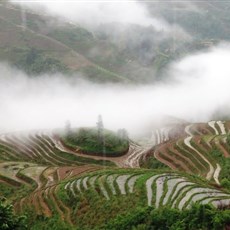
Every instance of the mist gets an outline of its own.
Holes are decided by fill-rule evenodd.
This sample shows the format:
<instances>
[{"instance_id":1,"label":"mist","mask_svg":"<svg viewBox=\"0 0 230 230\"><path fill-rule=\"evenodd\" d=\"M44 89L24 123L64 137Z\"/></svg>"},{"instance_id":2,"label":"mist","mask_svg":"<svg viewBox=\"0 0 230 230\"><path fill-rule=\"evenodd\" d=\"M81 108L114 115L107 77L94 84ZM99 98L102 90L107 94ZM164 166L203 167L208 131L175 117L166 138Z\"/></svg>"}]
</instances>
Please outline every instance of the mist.
<instances>
[{"instance_id":1,"label":"mist","mask_svg":"<svg viewBox=\"0 0 230 230\"><path fill-rule=\"evenodd\" d=\"M20 71L2 63L0 67L1 71L0 80L0 98L1 102L0 107L0 132L6 132L22 130L43 129L63 128L68 119L73 127L91 126L95 126L99 113L103 118L105 128L116 130L120 128L126 128L131 135L136 134L147 127L149 129L154 128L154 123L164 116L171 116L191 122L196 122L207 121L211 119L213 114L220 108L226 108L225 113L230 111L228 106L230 99L229 89L230 79L229 59L230 59L230 44L222 44L203 53L196 53L176 62L172 63L168 68L166 77L168 80L163 83L148 85L141 85L97 84L84 80L84 76L80 74L70 78L60 75L46 75L38 77L31 77Z\"/></svg>"},{"instance_id":2,"label":"mist","mask_svg":"<svg viewBox=\"0 0 230 230\"><path fill-rule=\"evenodd\" d=\"M125 59L129 59L124 66L115 61L115 67L110 69L138 82L140 74L145 81L152 81L157 78L155 75L156 70L154 61L159 58L159 51L165 53L174 53L177 49L179 53L192 41L193 37L183 28L177 23L169 19L162 14L162 7L168 4L160 1L149 4L145 2L137 1L81 1L77 0L69 1L64 1L60 0L54 1L48 1L44 0L38 1L18 1L11 0L10 2L17 5L21 12L21 25L24 29L29 27L29 18L27 23L26 16L27 12L34 12L42 17L45 15L45 26L40 27L41 31L46 35L50 31L55 31L55 28L60 29L65 24L66 28L81 27L87 30L95 40L100 42L89 48L85 54L88 58L94 60L101 56L101 46L98 44L110 44L110 49L116 55L110 55L111 61L115 57L118 61L119 57ZM187 4L181 4L183 5L190 6Z\"/></svg>"},{"instance_id":3,"label":"mist","mask_svg":"<svg viewBox=\"0 0 230 230\"><path fill-rule=\"evenodd\" d=\"M128 23L142 25L147 25L152 24L157 30L167 29L166 23L162 20L158 20L150 17L145 7L139 3L134 1L129 2L99 1L77 1L79 0L65 2L60 0L54 1L39 0L41 1L10 1L13 3L20 3L20 4L39 11L43 8L47 11L47 13L62 17L78 23L90 26L95 26L104 23L118 22L121 23Z\"/></svg>"},{"instance_id":4,"label":"mist","mask_svg":"<svg viewBox=\"0 0 230 230\"><path fill-rule=\"evenodd\" d=\"M154 16L148 11L148 7L140 2L136 1L81 1L77 0L71 1L61 1L63 0L49 1L45 0L35 1L11 0L10 2L15 4L19 4L22 9L27 8L34 10L40 14L46 14L61 18L66 20L73 24L82 26L91 30L96 30L98 26L106 24L114 23L118 23L122 25L137 25L145 27L151 26L155 31L168 34L178 34L184 38L188 38L189 36L180 26L176 25L171 25L162 17L160 15Z\"/></svg>"}]
</instances>

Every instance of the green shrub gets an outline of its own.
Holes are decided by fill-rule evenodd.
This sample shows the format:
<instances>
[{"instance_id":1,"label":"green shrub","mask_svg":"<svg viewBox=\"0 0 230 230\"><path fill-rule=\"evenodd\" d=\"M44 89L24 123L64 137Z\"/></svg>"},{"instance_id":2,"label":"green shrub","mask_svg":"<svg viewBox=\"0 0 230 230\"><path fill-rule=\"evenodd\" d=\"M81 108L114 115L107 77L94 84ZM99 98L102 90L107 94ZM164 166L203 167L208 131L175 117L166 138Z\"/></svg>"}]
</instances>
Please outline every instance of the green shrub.
<instances>
[{"instance_id":1,"label":"green shrub","mask_svg":"<svg viewBox=\"0 0 230 230\"><path fill-rule=\"evenodd\" d=\"M0 229L3 230L23 230L27 229L26 218L25 216L18 216L13 213L13 206L5 203L3 198L1 198L0 201Z\"/></svg>"},{"instance_id":2,"label":"green shrub","mask_svg":"<svg viewBox=\"0 0 230 230\"><path fill-rule=\"evenodd\" d=\"M67 67L62 63L58 60L47 56L43 54L42 53L42 52L36 49L32 48L25 52L23 56L20 60L15 63L15 66L19 68L19 69L23 69L27 74L34 75L38 75L46 73L57 73L55 72L67 73Z\"/></svg>"},{"instance_id":3,"label":"green shrub","mask_svg":"<svg viewBox=\"0 0 230 230\"><path fill-rule=\"evenodd\" d=\"M119 229L132 230L136 229L155 230L199 230L220 230L230 223L230 211L228 210L221 211L209 205L199 205L195 204L197 205L193 205L191 209L183 210L173 209L165 207L158 209L154 209L153 207L141 208L139 207L125 215L119 215L101 228L99 229Z\"/></svg>"}]
</instances>

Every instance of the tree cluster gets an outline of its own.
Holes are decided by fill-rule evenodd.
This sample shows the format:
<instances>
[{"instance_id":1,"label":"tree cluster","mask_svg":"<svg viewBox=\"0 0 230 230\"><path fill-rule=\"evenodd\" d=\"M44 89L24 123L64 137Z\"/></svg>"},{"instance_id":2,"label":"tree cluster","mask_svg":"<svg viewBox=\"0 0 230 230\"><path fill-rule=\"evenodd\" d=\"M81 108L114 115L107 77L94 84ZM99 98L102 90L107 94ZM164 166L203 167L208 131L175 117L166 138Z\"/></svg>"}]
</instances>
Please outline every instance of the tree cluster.
<instances>
[{"instance_id":1,"label":"tree cluster","mask_svg":"<svg viewBox=\"0 0 230 230\"><path fill-rule=\"evenodd\" d=\"M62 63L58 60L47 56L45 55L40 51L34 48L32 48L25 52L24 56L16 63L15 64L19 69L23 69L27 74L34 75L38 75L46 73L58 73L56 72L66 73L67 71L67 67Z\"/></svg>"},{"instance_id":2,"label":"tree cluster","mask_svg":"<svg viewBox=\"0 0 230 230\"><path fill-rule=\"evenodd\" d=\"M154 207L139 208L125 215L120 215L99 229L108 229L113 230L117 229L136 230L196 230L220 230L226 228L230 223L230 210L219 210L210 205L204 205L194 204L191 209L183 210L173 209L165 207L164 208L154 209Z\"/></svg>"},{"instance_id":3,"label":"tree cluster","mask_svg":"<svg viewBox=\"0 0 230 230\"><path fill-rule=\"evenodd\" d=\"M0 229L3 230L24 230L28 229L26 223L26 217L24 216L18 216L13 213L13 206L6 203L5 204L5 199L1 198L0 199Z\"/></svg>"}]
</instances>

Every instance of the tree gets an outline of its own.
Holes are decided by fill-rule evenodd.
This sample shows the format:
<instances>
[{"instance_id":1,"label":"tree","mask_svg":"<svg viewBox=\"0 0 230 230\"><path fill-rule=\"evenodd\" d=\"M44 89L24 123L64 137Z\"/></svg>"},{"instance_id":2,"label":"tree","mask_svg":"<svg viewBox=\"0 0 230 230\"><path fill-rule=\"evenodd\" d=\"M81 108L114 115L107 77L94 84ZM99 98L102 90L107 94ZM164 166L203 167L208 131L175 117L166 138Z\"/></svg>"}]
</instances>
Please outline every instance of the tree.
<instances>
[{"instance_id":1,"label":"tree","mask_svg":"<svg viewBox=\"0 0 230 230\"><path fill-rule=\"evenodd\" d=\"M120 144L125 141L128 141L128 133L126 129L120 129L117 131L117 135L119 139L119 142Z\"/></svg>"},{"instance_id":2,"label":"tree","mask_svg":"<svg viewBox=\"0 0 230 230\"><path fill-rule=\"evenodd\" d=\"M98 117L97 127L98 131L98 142L101 146L102 144L102 150L103 154L106 154L105 143L104 128L102 117L100 114Z\"/></svg>"},{"instance_id":3,"label":"tree","mask_svg":"<svg viewBox=\"0 0 230 230\"><path fill-rule=\"evenodd\" d=\"M221 181L221 186L225 188L230 190L230 182L227 178L223 178Z\"/></svg>"},{"instance_id":4,"label":"tree","mask_svg":"<svg viewBox=\"0 0 230 230\"><path fill-rule=\"evenodd\" d=\"M69 120L68 119L65 123L65 131L68 136L71 132L71 124Z\"/></svg>"},{"instance_id":5,"label":"tree","mask_svg":"<svg viewBox=\"0 0 230 230\"><path fill-rule=\"evenodd\" d=\"M69 72L67 66L57 59L50 57L46 56L43 52L37 49L33 48L27 50L22 58L14 63L17 68L22 69L28 74L36 76L41 74L48 73L56 73L58 72L65 73Z\"/></svg>"},{"instance_id":6,"label":"tree","mask_svg":"<svg viewBox=\"0 0 230 230\"><path fill-rule=\"evenodd\" d=\"M65 127L64 132L68 139L69 137L70 139L73 138L73 134L70 121L68 119L65 123Z\"/></svg>"},{"instance_id":7,"label":"tree","mask_svg":"<svg viewBox=\"0 0 230 230\"><path fill-rule=\"evenodd\" d=\"M98 122L95 124L97 124L98 136L98 142L101 144L105 143L104 142L104 132L103 134L104 130L104 127L102 117L100 114L98 117Z\"/></svg>"},{"instance_id":8,"label":"tree","mask_svg":"<svg viewBox=\"0 0 230 230\"><path fill-rule=\"evenodd\" d=\"M0 229L5 230L13 230L11 229L18 230L23 230L28 229L26 225L26 217L24 216L17 216L13 214L13 206L5 203L5 199L4 198L0 198Z\"/></svg>"}]
</instances>

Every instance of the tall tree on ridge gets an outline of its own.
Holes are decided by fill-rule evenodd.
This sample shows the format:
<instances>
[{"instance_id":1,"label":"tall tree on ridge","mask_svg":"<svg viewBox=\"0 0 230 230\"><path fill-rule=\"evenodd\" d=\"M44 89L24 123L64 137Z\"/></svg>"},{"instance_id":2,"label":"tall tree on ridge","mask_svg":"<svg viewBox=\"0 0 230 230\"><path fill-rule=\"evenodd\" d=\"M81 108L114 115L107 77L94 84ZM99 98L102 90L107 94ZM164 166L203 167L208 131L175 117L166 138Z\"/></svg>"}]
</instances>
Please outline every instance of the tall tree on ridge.
<instances>
[{"instance_id":1,"label":"tall tree on ridge","mask_svg":"<svg viewBox=\"0 0 230 230\"><path fill-rule=\"evenodd\" d=\"M98 137L98 141L100 144L104 144L104 132L103 134L104 130L104 127L102 117L100 114L98 117L98 122L96 123L97 125Z\"/></svg>"}]
</instances>

